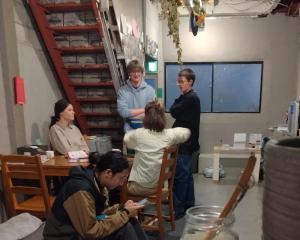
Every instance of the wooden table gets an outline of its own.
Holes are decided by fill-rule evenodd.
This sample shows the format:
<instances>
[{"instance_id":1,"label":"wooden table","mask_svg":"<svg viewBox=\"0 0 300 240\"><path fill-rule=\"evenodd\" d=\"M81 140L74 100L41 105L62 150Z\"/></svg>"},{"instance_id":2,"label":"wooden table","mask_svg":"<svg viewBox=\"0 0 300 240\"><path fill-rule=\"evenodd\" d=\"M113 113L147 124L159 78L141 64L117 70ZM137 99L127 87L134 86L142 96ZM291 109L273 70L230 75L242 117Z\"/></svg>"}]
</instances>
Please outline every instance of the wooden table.
<instances>
[{"instance_id":1,"label":"wooden table","mask_svg":"<svg viewBox=\"0 0 300 240\"><path fill-rule=\"evenodd\" d=\"M219 182L219 167L220 157L239 158L244 158L248 159L251 154L254 154L257 160L253 171L253 176L256 184L257 182L258 184L259 178L260 163L261 153L260 148L245 148L239 149L231 147L223 148L225 147L219 146L214 146L213 170L213 181L215 182Z\"/></svg>"},{"instance_id":2,"label":"wooden table","mask_svg":"<svg viewBox=\"0 0 300 240\"><path fill-rule=\"evenodd\" d=\"M69 176L69 169L74 166L78 166L80 165L86 167L90 164L89 163L87 159L85 162L69 162L69 160L63 156L61 155L57 156L55 156L55 157L42 163L45 176ZM132 166L133 158L134 157L129 157L127 158L130 166Z\"/></svg>"},{"instance_id":3,"label":"wooden table","mask_svg":"<svg viewBox=\"0 0 300 240\"><path fill-rule=\"evenodd\" d=\"M74 166L78 166L81 165L85 167L89 166L89 162L69 162L69 160L63 156L55 156L55 157L48 160L42 163L45 176L69 176L69 169Z\"/></svg>"}]
</instances>

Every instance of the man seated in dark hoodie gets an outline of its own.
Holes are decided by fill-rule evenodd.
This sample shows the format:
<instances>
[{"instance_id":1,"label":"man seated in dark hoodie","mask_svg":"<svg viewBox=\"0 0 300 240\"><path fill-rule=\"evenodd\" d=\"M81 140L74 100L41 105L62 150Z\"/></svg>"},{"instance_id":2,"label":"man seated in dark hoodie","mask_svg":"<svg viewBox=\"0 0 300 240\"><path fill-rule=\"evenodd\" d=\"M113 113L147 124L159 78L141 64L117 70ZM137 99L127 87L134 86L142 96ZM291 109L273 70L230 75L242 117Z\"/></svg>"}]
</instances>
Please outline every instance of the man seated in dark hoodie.
<instances>
[{"instance_id":1,"label":"man seated in dark hoodie","mask_svg":"<svg viewBox=\"0 0 300 240\"><path fill-rule=\"evenodd\" d=\"M111 151L102 156L96 153L92 154L89 159L91 164L88 168L75 167L70 170L70 178L64 185L58 195L53 205L51 214L47 219L44 231L44 239L53 239L57 240L74 239L92 239L119 240L123 239L138 240L148 239L147 238L135 217L138 211L142 206L130 200L124 204L117 204L111 207L107 207L107 191L122 185L125 183L128 176L128 162L121 152Z\"/></svg>"}]
</instances>

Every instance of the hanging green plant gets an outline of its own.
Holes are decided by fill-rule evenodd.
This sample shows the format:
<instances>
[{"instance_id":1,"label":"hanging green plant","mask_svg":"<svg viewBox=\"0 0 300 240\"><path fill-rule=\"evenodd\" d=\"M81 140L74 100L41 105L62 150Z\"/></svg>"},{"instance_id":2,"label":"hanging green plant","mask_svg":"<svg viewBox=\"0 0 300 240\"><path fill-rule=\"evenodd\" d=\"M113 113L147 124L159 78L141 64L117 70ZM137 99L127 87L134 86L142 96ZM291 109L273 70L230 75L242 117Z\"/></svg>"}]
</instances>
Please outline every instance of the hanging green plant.
<instances>
[{"instance_id":1,"label":"hanging green plant","mask_svg":"<svg viewBox=\"0 0 300 240\"><path fill-rule=\"evenodd\" d=\"M177 7L178 0L168 0L163 1L163 0L161 2L161 7L162 9L161 14L163 18L167 20L168 27L169 29L168 36L171 36L177 50L177 59L178 63L182 64L182 51L179 34L179 15Z\"/></svg>"},{"instance_id":2,"label":"hanging green plant","mask_svg":"<svg viewBox=\"0 0 300 240\"><path fill-rule=\"evenodd\" d=\"M169 29L168 36L171 36L177 50L177 60L179 64L182 64L182 51L179 33L179 24L180 24L178 8L180 6L184 6L195 13L200 13L201 9L203 9L200 5L200 4L199 0L193 0L193 8L190 7L189 2L190 1L184 0L150 0L153 2L159 2L161 5L161 14L162 18L167 20L168 27Z\"/></svg>"}]
</instances>

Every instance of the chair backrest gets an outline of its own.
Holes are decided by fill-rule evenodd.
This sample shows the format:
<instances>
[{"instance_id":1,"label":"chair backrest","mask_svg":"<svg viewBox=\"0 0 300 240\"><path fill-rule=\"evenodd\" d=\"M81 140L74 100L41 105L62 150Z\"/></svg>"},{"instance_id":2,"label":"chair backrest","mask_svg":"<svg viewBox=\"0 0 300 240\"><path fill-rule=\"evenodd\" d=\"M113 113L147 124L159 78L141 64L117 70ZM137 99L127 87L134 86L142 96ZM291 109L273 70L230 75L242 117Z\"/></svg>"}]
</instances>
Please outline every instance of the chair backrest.
<instances>
[{"instance_id":1,"label":"chair backrest","mask_svg":"<svg viewBox=\"0 0 300 240\"><path fill-rule=\"evenodd\" d=\"M84 133L83 138L88 145L88 143L89 137L86 133L85 135Z\"/></svg>"},{"instance_id":2,"label":"chair backrest","mask_svg":"<svg viewBox=\"0 0 300 240\"><path fill-rule=\"evenodd\" d=\"M47 186L41 162L40 156L8 155L0 155L2 172L4 189L6 196L8 206L9 216L13 216L17 214L16 209L18 205L18 200L16 194L18 193L35 196L38 195L42 196L45 208L46 214L50 213L51 208ZM36 180L39 184L39 186L30 186L25 182L29 180Z\"/></svg>"},{"instance_id":3,"label":"chair backrest","mask_svg":"<svg viewBox=\"0 0 300 240\"><path fill-rule=\"evenodd\" d=\"M176 170L176 166L178 154L178 145L174 145L164 149L163 157L162 162L157 188L157 195L161 194L166 180L168 183L168 191L172 191L174 180Z\"/></svg>"}]
</instances>

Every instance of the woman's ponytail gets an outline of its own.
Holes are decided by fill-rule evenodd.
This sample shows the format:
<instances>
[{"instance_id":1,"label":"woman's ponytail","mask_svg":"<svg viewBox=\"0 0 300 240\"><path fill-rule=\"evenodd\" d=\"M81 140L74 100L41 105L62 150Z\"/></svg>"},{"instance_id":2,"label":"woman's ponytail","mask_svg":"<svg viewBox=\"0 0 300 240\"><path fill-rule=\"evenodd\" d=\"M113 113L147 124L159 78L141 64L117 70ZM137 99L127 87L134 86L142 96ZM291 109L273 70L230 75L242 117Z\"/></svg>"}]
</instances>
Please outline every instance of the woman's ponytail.
<instances>
[{"instance_id":1,"label":"woman's ponytail","mask_svg":"<svg viewBox=\"0 0 300 240\"><path fill-rule=\"evenodd\" d=\"M54 106L54 116L51 117L51 122L49 128L51 128L58 120L59 122L60 117L60 113L64 111L68 106L70 104L67 100L63 99L62 99L58 101L57 101Z\"/></svg>"},{"instance_id":2,"label":"woman's ponytail","mask_svg":"<svg viewBox=\"0 0 300 240\"><path fill-rule=\"evenodd\" d=\"M57 124L56 123L59 119L59 118L55 116L51 116L51 121L49 126L49 130L53 125Z\"/></svg>"}]
</instances>

